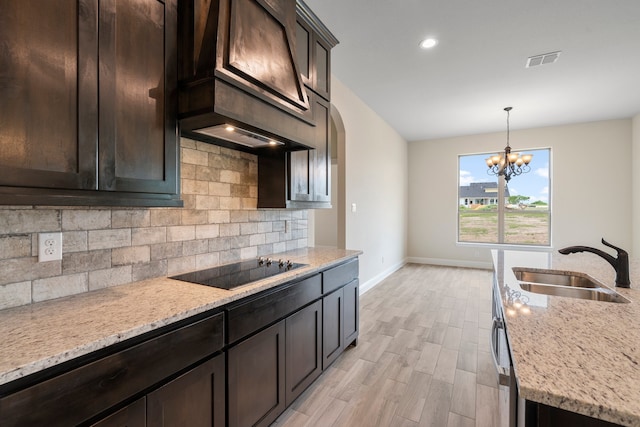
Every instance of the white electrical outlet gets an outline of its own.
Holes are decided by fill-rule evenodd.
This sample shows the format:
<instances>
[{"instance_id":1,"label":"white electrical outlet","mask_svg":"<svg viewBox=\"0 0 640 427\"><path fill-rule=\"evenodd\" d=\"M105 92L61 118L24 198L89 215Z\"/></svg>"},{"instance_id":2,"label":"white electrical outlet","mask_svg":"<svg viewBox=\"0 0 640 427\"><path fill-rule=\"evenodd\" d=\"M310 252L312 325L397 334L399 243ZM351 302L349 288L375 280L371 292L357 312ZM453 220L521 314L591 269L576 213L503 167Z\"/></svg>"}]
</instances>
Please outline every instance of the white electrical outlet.
<instances>
[{"instance_id":1,"label":"white electrical outlet","mask_svg":"<svg viewBox=\"0 0 640 427\"><path fill-rule=\"evenodd\" d=\"M38 237L38 261L41 262L53 261L62 259L62 233L58 232L59 233L40 233Z\"/></svg>"}]
</instances>

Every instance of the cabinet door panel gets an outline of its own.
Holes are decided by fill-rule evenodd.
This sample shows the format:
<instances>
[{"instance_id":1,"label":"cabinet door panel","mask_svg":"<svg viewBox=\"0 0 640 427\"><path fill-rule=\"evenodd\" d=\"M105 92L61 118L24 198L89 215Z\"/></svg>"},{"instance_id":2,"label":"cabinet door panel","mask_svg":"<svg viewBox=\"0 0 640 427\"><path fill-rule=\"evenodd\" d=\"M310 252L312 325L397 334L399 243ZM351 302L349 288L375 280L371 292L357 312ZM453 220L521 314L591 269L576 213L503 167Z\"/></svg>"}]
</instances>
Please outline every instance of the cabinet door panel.
<instances>
[{"instance_id":1,"label":"cabinet door panel","mask_svg":"<svg viewBox=\"0 0 640 427\"><path fill-rule=\"evenodd\" d=\"M307 24L303 24L299 20L296 25L296 51L298 64L300 68L300 73L305 85L312 86L312 67L311 63L312 35L311 31Z\"/></svg>"},{"instance_id":2,"label":"cabinet door panel","mask_svg":"<svg viewBox=\"0 0 640 427\"><path fill-rule=\"evenodd\" d=\"M177 71L175 65L176 34L175 1L143 0L132 2L121 2L114 0L101 0L99 13L100 31L99 45L100 117L100 190L143 192L175 192L176 138L174 104Z\"/></svg>"},{"instance_id":3,"label":"cabinet door panel","mask_svg":"<svg viewBox=\"0 0 640 427\"><path fill-rule=\"evenodd\" d=\"M96 53L92 46L96 39L95 6L92 1L63 0L55 2L45 2L33 0L16 1L2 0L0 4L0 95L0 168L3 172L0 176L0 185L27 187L73 189L94 189L96 185L95 175L96 119L96 88L95 79Z\"/></svg>"},{"instance_id":4,"label":"cabinet door panel","mask_svg":"<svg viewBox=\"0 0 640 427\"><path fill-rule=\"evenodd\" d=\"M323 369L325 369L340 355L343 349L343 318L344 314L343 307L343 290L342 288L328 295L323 298Z\"/></svg>"},{"instance_id":5,"label":"cabinet door panel","mask_svg":"<svg viewBox=\"0 0 640 427\"><path fill-rule=\"evenodd\" d=\"M146 398L143 397L104 419L92 425L91 427L146 427L147 424L146 419Z\"/></svg>"},{"instance_id":6,"label":"cabinet door panel","mask_svg":"<svg viewBox=\"0 0 640 427\"><path fill-rule=\"evenodd\" d=\"M344 336L343 347L346 349L350 344L355 344L359 333L359 291L358 280L356 279L349 283L343 288L344 296Z\"/></svg>"},{"instance_id":7,"label":"cabinet door panel","mask_svg":"<svg viewBox=\"0 0 640 427\"><path fill-rule=\"evenodd\" d=\"M330 104L322 98L315 96L314 115L316 125L314 142L315 156L313 166L314 179L313 182L313 201L331 202L331 160L329 131L330 109Z\"/></svg>"},{"instance_id":8,"label":"cabinet door panel","mask_svg":"<svg viewBox=\"0 0 640 427\"><path fill-rule=\"evenodd\" d=\"M288 406L322 373L322 301L318 300L311 305L290 316L286 320L286 405Z\"/></svg>"},{"instance_id":9,"label":"cabinet door panel","mask_svg":"<svg viewBox=\"0 0 640 427\"><path fill-rule=\"evenodd\" d=\"M164 426L169 427L182 425L192 427L199 427L224 426L225 372L224 355L220 355L191 370L148 395L147 400L148 425L156 427Z\"/></svg>"},{"instance_id":10,"label":"cabinet door panel","mask_svg":"<svg viewBox=\"0 0 640 427\"><path fill-rule=\"evenodd\" d=\"M326 99L330 99L330 78L329 80L330 72L330 47L323 42L317 39L315 43L314 56L314 69L315 73L314 84L315 91Z\"/></svg>"},{"instance_id":11,"label":"cabinet door panel","mask_svg":"<svg viewBox=\"0 0 640 427\"><path fill-rule=\"evenodd\" d=\"M228 422L230 427L261 426L269 426L285 408L285 321L280 322L266 329L231 348L228 352Z\"/></svg>"},{"instance_id":12,"label":"cabinet door panel","mask_svg":"<svg viewBox=\"0 0 640 427\"><path fill-rule=\"evenodd\" d=\"M311 201L313 198L313 183L315 156L316 158L315 150L306 150L302 151L297 151L289 153L289 169L290 173L289 186L289 200L296 201Z\"/></svg>"}]
</instances>

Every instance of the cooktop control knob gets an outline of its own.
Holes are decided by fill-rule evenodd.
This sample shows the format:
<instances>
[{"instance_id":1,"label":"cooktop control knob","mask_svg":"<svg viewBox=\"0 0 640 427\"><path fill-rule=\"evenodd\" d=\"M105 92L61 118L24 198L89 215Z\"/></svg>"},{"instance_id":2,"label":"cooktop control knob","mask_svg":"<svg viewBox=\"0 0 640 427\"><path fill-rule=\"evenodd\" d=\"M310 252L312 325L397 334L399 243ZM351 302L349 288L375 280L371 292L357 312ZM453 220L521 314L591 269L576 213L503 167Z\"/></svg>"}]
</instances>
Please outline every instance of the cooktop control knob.
<instances>
[{"instance_id":1,"label":"cooktop control knob","mask_svg":"<svg viewBox=\"0 0 640 427\"><path fill-rule=\"evenodd\" d=\"M271 258L267 258L266 261L267 266L270 266L272 264L272 260Z\"/></svg>"},{"instance_id":2,"label":"cooktop control knob","mask_svg":"<svg viewBox=\"0 0 640 427\"><path fill-rule=\"evenodd\" d=\"M262 256L258 258L258 265L261 266L263 265L265 261L263 257Z\"/></svg>"},{"instance_id":3,"label":"cooktop control knob","mask_svg":"<svg viewBox=\"0 0 640 427\"><path fill-rule=\"evenodd\" d=\"M285 261L283 259L279 259L278 261L279 267L283 267L285 265Z\"/></svg>"},{"instance_id":4,"label":"cooktop control knob","mask_svg":"<svg viewBox=\"0 0 640 427\"><path fill-rule=\"evenodd\" d=\"M289 269L293 267L293 263L289 260L287 260L286 263L287 268Z\"/></svg>"}]
</instances>

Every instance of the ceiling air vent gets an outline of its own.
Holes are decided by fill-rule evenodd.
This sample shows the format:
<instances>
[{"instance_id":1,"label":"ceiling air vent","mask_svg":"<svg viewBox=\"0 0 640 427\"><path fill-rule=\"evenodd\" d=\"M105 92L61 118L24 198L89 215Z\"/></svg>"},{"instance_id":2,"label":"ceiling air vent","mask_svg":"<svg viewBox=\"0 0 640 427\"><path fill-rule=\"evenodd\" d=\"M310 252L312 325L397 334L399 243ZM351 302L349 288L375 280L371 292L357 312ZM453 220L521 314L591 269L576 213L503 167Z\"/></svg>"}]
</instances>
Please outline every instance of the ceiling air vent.
<instances>
[{"instance_id":1,"label":"ceiling air vent","mask_svg":"<svg viewBox=\"0 0 640 427\"><path fill-rule=\"evenodd\" d=\"M537 66L549 64L556 62L560 55L562 51L555 51L557 52L552 52L544 54L537 55L527 58L526 68L536 67Z\"/></svg>"}]
</instances>

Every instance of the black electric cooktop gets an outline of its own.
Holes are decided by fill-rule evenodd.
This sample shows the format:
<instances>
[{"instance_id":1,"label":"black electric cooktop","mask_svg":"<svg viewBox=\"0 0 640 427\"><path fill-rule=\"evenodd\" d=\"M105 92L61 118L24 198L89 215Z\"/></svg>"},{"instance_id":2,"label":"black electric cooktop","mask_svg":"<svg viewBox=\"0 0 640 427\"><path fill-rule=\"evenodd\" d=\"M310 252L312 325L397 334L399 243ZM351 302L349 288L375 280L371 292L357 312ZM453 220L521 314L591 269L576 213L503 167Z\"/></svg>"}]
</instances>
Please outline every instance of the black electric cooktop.
<instances>
[{"instance_id":1,"label":"black electric cooktop","mask_svg":"<svg viewBox=\"0 0 640 427\"><path fill-rule=\"evenodd\" d=\"M170 278L174 279L228 290L255 281L270 277L301 267L306 266L306 264L293 263L287 260L275 260L259 258L261 259L244 261L212 268L179 275Z\"/></svg>"}]
</instances>

